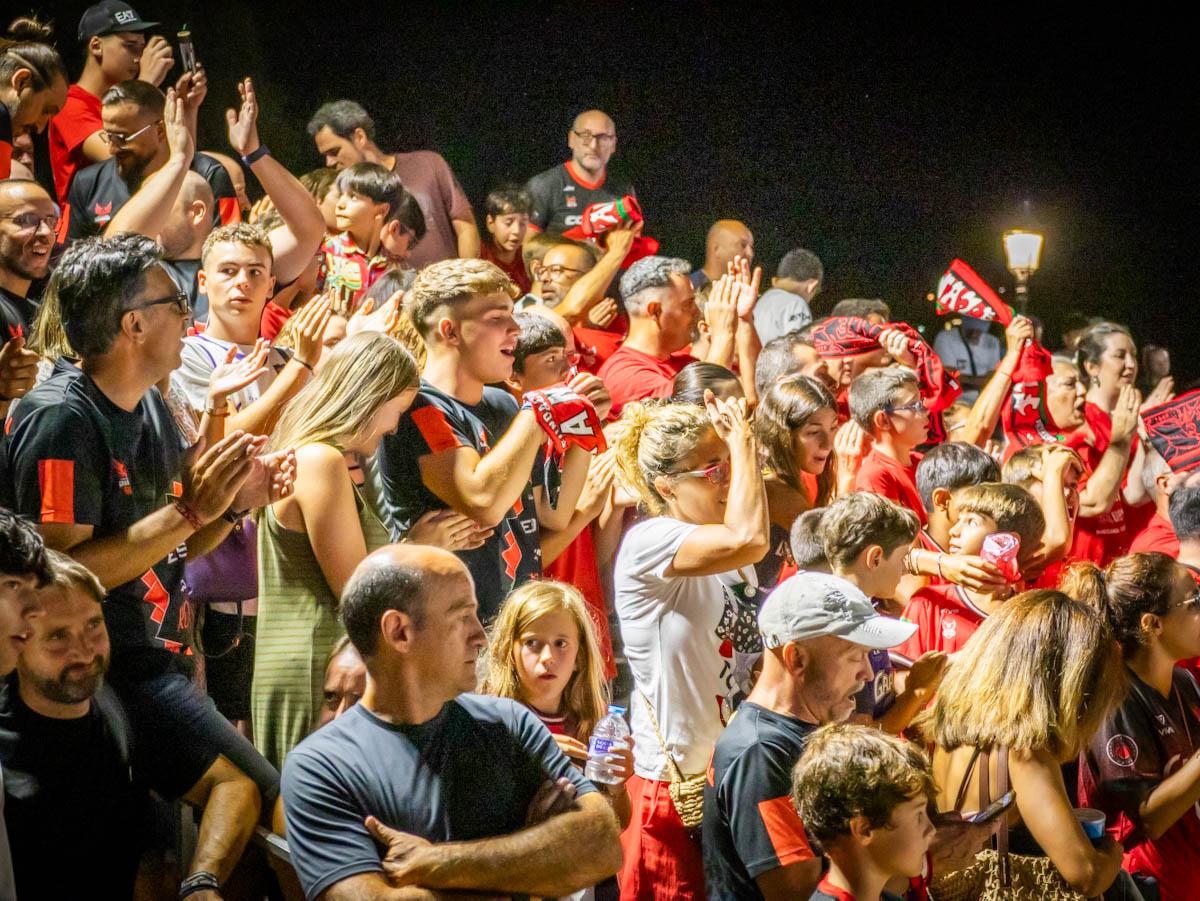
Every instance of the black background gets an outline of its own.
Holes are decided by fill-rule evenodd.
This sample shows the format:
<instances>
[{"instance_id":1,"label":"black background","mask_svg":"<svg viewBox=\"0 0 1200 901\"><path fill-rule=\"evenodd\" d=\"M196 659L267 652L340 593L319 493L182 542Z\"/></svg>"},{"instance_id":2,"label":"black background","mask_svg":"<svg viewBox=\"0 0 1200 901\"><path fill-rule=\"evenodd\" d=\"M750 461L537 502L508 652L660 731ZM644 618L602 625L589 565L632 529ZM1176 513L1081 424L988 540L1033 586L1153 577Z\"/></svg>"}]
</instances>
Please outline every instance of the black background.
<instances>
[{"instance_id":1,"label":"black background","mask_svg":"<svg viewBox=\"0 0 1200 901\"><path fill-rule=\"evenodd\" d=\"M145 18L161 20L167 36L186 20L212 84L201 120L201 146L227 151L221 111L236 100L235 78L250 73L260 89L262 138L297 173L321 164L303 127L319 103L344 96L359 100L373 113L384 149L436 148L448 159L478 211L487 188L506 180L521 180L566 158L566 131L576 112L596 105L614 116L620 140L614 163L635 182L653 233L669 252L702 262L704 231L716 217L741 218L755 231L757 255L769 274L786 249L805 245L825 260L828 287L815 304L819 313L844 296L881 296L898 316L938 328L926 297L951 258L961 255L996 287L1009 286L999 236L1006 227L1035 224L1047 234L1042 269L1033 279L1031 311L1045 319L1051 346L1073 310L1130 323L1140 340L1167 342L1181 374L1200 375L1193 344L1196 225L1196 50L1182 20L1161 19L1152 7L1125 7L1120 18L1099 15L1100 7L988 4L972 10L901 3L889 7L694 3L476 3L417 4L141 2L134 5ZM40 12L54 16L71 72L81 64L74 32L85 3L59 3Z\"/></svg>"}]
</instances>

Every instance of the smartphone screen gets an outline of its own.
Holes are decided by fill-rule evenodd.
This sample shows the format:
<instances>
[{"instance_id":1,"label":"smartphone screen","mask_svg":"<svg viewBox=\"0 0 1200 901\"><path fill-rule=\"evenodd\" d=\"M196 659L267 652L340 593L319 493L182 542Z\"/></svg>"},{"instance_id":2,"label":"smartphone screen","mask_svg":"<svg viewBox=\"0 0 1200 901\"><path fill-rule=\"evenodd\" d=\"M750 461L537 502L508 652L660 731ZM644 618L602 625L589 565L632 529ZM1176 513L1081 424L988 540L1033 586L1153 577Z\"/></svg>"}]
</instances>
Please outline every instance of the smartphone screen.
<instances>
[{"instance_id":1,"label":"smartphone screen","mask_svg":"<svg viewBox=\"0 0 1200 901\"><path fill-rule=\"evenodd\" d=\"M1015 801L1015 792L1011 790L1000 798L990 804L985 808L966 818L968 822L975 824L984 823L993 820L1009 809Z\"/></svg>"}]
</instances>

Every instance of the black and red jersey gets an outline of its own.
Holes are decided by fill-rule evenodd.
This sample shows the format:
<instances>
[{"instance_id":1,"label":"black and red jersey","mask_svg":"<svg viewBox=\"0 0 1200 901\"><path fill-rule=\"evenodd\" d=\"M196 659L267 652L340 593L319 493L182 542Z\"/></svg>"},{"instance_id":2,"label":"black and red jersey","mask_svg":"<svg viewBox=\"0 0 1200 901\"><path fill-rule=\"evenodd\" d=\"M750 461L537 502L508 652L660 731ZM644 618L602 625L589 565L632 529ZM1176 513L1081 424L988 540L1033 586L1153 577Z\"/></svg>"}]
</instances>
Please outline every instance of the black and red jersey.
<instances>
[{"instance_id":1,"label":"black and red jersey","mask_svg":"<svg viewBox=\"0 0 1200 901\"><path fill-rule=\"evenodd\" d=\"M0 287L0 347L13 338L22 337L28 338L38 307L26 297L21 297Z\"/></svg>"},{"instance_id":2,"label":"black and red jersey","mask_svg":"<svg viewBox=\"0 0 1200 901\"><path fill-rule=\"evenodd\" d=\"M1165 697L1129 670L1129 692L1124 701L1094 736L1082 757L1079 773L1080 803L1106 813L1108 833L1125 847L1124 868L1133 873L1157 878L1162 898L1174 901L1197 901L1200 897L1200 883L1195 876L1200 870L1200 804L1193 804L1156 840L1144 833L1139 812L1145 799L1200 749L1200 689L1191 674L1176 666L1169 696Z\"/></svg>"},{"instance_id":3,"label":"black and red jersey","mask_svg":"<svg viewBox=\"0 0 1200 901\"><path fill-rule=\"evenodd\" d=\"M116 406L81 369L60 360L50 378L36 387L20 402L9 421L4 490L16 512L38 523L92 525L94 539L118 534L180 496L184 444L168 408L157 388L151 388L132 412ZM191 654L187 634L192 620L182 587L187 546L181 545L135 579L111 589L105 603L105 617L115 656L133 651L146 652L165 668L172 655Z\"/></svg>"},{"instance_id":4,"label":"black and red jersey","mask_svg":"<svg viewBox=\"0 0 1200 901\"><path fill-rule=\"evenodd\" d=\"M530 227L535 230L559 234L581 224L583 211L591 204L612 201L634 192L633 187L626 182L609 178L607 173L595 182L590 181L578 171L572 162L568 161L532 177L525 187L533 198L533 210L530 217Z\"/></svg>"},{"instance_id":5,"label":"black and red jersey","mask_svg":"<svg viewBox=\"0 0 1200 901\"><path fill-rule=\"evenodd\" d=\"M520 410L514 397L500 389L485 386L480 404L468 405L422 381L419 394L394 433L384 437L381 450L384 513L395 538L404 533L423 513L448 506L420 481L419 458L462 447L470 447L484 457L507 430ZM473 576L481 619L486 623L495 617L504 598L516 586L542 573L539 527L531 482L527 483L520 497L483 546L474 550L456 552ZM540 474L543 469L539 459L532 472Z\"/></svg>"},{"instance_id":6,"label":"black and red jersey","mask_svg":"<svg viewBox=\"0 0 1200 901\"><path fill-rule=\"evenodd\" d=\"M60 236L64 234L67 241L100 235L116 213L132 196L131 186L120 176L115 159L109 159L77 171L72 179L63 213L65 230L60 225ZM195 153L190 169L205 178L212 189L214 197L213 227L242 220L236 194L227 172L218 161L202 153Z\"/></svg>"}]
</instances>

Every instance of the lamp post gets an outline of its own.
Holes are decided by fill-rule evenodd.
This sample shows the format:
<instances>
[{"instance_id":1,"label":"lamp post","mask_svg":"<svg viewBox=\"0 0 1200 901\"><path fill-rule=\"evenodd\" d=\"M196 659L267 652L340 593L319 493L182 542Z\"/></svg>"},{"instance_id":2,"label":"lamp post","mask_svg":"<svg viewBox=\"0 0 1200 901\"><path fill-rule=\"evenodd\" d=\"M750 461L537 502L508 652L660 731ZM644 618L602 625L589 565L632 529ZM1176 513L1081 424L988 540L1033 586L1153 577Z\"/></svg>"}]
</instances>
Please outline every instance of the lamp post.
<instances>
[{"instance_id":1,"label":"lamp post","mask_svg":"<svg viewBox=\"0 0 1200 901\"><path fill-rule=\"evenodd\" d=\"M1016 290L1015 303L1018 314L1026 314L1029 300L1028 283L1031 276L1039 268L1040 258L1044 238L1042 234L1021 229L1011 229L1002 235L1007 267L1016 279Z\"/></svg>"}]
</instances>

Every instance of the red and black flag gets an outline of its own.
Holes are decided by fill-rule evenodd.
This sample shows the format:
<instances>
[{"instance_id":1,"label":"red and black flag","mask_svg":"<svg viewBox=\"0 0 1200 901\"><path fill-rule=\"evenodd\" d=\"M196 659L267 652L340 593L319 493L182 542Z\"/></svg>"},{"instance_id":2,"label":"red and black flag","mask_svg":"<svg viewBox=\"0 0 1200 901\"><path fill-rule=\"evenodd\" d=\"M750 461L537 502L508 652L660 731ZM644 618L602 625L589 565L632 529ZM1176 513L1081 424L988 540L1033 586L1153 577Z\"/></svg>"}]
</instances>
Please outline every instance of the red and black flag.
<instances>
[{"instance_id":1,"label":"red and black flag","mask_svg":"<svg viewBox=\"0 0 1200 901\"><path fill-rule=\"evenodd\" d=\"M1200 391L1192 391L1142 413L1142 419L1153 446L1160 454L1173 472L1182 472L1195 468L1200 461Z\"/></svg>"}]
</instances>

